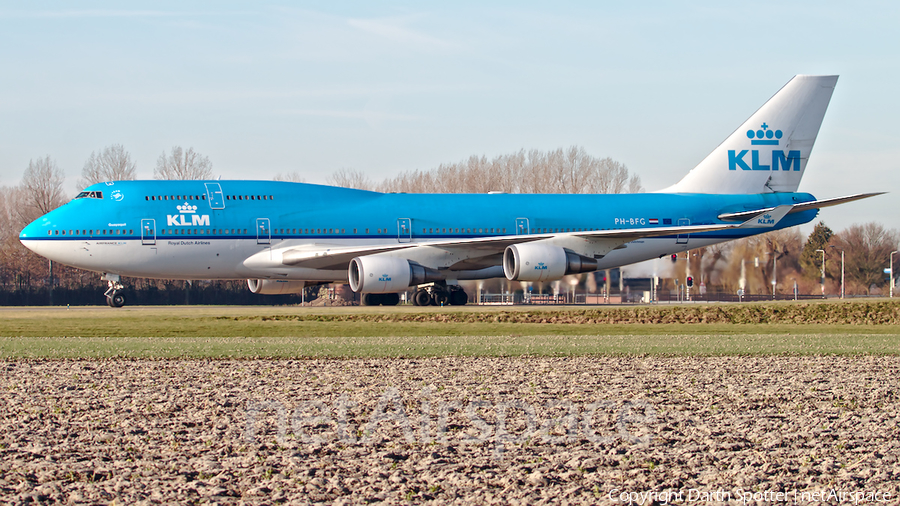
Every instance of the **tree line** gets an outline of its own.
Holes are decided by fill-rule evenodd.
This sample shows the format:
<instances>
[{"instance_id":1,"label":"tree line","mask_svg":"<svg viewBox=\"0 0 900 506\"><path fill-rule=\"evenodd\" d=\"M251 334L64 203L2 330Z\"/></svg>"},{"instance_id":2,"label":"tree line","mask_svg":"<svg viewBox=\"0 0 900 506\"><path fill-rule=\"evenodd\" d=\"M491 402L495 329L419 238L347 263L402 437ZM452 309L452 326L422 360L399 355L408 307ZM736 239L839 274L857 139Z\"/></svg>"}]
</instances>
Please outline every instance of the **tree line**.
<instances>
[{"instance_id":1,"label":"tree line","mask_svg":"<svg viewBox=\"0 0 900 506\"><path fill-rule=\"evenodd\" d=\"M493 191L508 193L557 193L576 194L637 193L643 190L639 175L629 173L625 165L610 158L599 158L589 155L582 147L573 146L549 151L525 150L488 159L484 156L472 156L460 162L444 164L432 169L406 171L377 183L373 182L362 172L351 169L340 169L329 176L328 183L337 186L386 192L421 193L485 193Z\"/></svg>"},{"instance_id":2,"label":"tree line","mask_svg":"<svg viewBox=\"0 0 900 506\"><path fill-rule=\"evenodd\" d=\"M886 291L887 279L884 273L891 251L897 250L900 234L875 223L854 225L836 233L820 222L806 239L796 227L691 251L691 274L711 287L731 292L742 286L747 293L771 293L771 279L779 281L775 289L787 293L793 288L785 280L797 281L802 293L817 293L820 280L823 250L826 256L825 282L828 293L836 293L840 277L840 250L844 251L845 292L849 294L872 294ZM326 181L337 186L387 192L428 193L482 193L493 191L512 193L633 193L643 191L640 178L614 159L593 157L578 146L547 151L525 150L493 157L475 156L427 170L410 170L375 183L359 170L336 169ZM19 185L0 189L0 304L45 304L55 295L54 303L101 303L105 284L99 281L97 274L54 264L24 248L18 240L19 231L33 220L68 201L72 194L64 190L65 173L50 156L30 160ZM208 301L248 304L256 303L294 302L294 298L262 297L251 294L242 281L190 283L170 280L129 279L126 284L141 294L131 300L147 303L201 303ZM104 181L137 179L137 166L123 146L115 144L91 153L81 170L76 190ZM158 157L154 171L154 179L213 179L213 168L209 158L190 148L174 147ZM275 175L274 180L304 182L302 174L297 171ZM599 289L591 276L583 276L581 283L584 289ZM677 262L673 276L685 276L688 262ZM315 297L319 289L312 288L308 296Z\"/></svg>"},{"instance_id":3,"label":"tree line","mask_svg":"<svg viewBox=\"0 0 900 506\"><path fill-rule=\"evenodd\" d=\"M898 231L886 229L879 223L854 224L836 233L823 222L818 222L811 233L805 237L797 226L739 240L688 251L690 262L676 261L674 278L684 279L689 269L696 283L705 282L710 288L733 294L742 287L747 294L771 294L773 290L772 281L776 282L775 293L792 293L795 281L800 294L820 294L824 283L825 294L835 295L840 293L841 271L841 251L845 252L843 261L845 293L849 295L888 295L889 279L885 271L890 265L890 253L898 249L900 238ZM900 256L895 255L895 261L900 268ZM822 276L823 260L825 264L824 280Z\"/></svg>"}]
</instances>

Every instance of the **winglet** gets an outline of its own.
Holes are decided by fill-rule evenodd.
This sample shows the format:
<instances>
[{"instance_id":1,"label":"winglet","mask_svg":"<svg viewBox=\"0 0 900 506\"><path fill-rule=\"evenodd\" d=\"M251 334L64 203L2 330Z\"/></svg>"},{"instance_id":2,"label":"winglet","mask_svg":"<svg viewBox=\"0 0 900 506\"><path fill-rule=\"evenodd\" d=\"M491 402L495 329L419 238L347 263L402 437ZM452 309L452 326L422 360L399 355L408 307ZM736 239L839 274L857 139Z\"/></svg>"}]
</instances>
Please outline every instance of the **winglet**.
<instances>
[{"instance_id":1,"label":"winglet","mask_svg":"<svg viewBox=\"0 0 900 506\"><path fill-rule=\"evenodd\" d=\"M771 210L762 212L754 216L737 227L738 228L772 228L784 218L791 210L795 206L791 205L780 205Z\"/></svg>"}]
</instances>

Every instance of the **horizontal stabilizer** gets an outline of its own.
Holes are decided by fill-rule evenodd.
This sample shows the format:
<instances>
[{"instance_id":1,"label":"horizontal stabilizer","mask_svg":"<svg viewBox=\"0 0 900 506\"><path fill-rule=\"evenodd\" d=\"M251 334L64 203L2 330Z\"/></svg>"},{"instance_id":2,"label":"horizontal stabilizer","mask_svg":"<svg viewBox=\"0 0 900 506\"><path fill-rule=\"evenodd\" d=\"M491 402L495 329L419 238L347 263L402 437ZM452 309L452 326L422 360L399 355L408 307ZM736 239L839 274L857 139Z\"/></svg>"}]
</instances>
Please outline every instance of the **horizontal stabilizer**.
<instances>
[{"instance_id":1,"label":"horizontal stabilizer","mask_svg":"<svg viewBox=\"0 0 900 506\"><path fill-rule=\"evenodd\" d=\"M872 192L852 195L848 196L802 203L791 206L789 214L814 209L824 208L883 194L887 192ZM765 208L734 213L727 213L719 215L718 219L725 221L738 221L747 220L760 214L775 211L775 207Z\"/></svg>"},{"instance_id":2,"label":"horizontal stabilizer","mask_svg":"<svg viewBox=\"0 0 900 506\"><path fill-rule=\"evenodd\" d=\"M789 214L794 206L790 205L782 205L757 214L741 224L738 228L772 228L788 214Z\"/></svg>"}]
</instances>

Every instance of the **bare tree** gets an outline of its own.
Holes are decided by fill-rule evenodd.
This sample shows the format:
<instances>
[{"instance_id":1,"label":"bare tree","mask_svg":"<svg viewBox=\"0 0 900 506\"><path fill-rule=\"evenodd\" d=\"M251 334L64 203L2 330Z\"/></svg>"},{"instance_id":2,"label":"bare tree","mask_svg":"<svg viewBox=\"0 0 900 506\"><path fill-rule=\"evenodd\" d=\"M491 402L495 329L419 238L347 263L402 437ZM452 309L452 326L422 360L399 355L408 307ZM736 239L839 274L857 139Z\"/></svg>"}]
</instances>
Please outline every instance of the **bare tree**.
<instances>
[{"instance_id":1,"label":"bare tree","mask_svg":"<svg viewBox=\"0 0 900 506\"><path fill-rule=\"evenodd\" d=\"M21 187L15 207L19 220L19 224L23 226L65 203L66 199L62 188L65 177L63 172L50 157L46 157L35 160L31 160L23 175Z\"/></svg>"},{"instance_id":2,"label":"bare tree","mask_svg":"<svg viewBox=\"0 0 900 506\"><path fill-rule=\"evenodd\" d=\"M195 152L192 147L185 151L179 146L174 146L169 155L163 153L158 159L156 168L154 170L154 178L166 180L189 180L212 179L212 165L208 158Z\"/></svg>"},{"instance_id":3,"label":"bare tree","mask_svg":"<svg viewBox=\"0 0 900 506\"><path fill-rule=\"evenodd\" d=\"M276 174L273 178L274 181L279 181L294 182L305 183L306 181L304 177L297 171L293 171L286 173L280 173Z\"/></svg>"},{"instance_id":4,"label":"bare tree","mask_svg":"<svg viewBox=\"0 0 900 506\"><path fill-rule=\"evenodd\" d=\"M900 239L900 234L894 230L886 230L880 223L870 222L862 225L855 224L833 236L830 242L838 248L844 250L845 256L844 262L846 281L850 292L870 294L873 287L885 285L884 268L888 267L890 252L896 250ZM839 253L835 256L831 256L827 264L829 275L834 279L840 279L840 257Z\"/></svg>"},{"instance_id":5,"label":"bare tree","mask_svg":"<svg viewBox=\"0 0 900 506\"><path fill-rule=\"evenodd\" d=\"M14 204L16 200L15 194L19 189L15 187L8 187L4 186L0 188L0 244L5 244L6 238L11 236L18 231L16 226L17 218L14 212Z\"/></svg>"},{"instance_id":6,"label":"bare tree","mask_svg":"<svg viewBox=\"0 0 900 506\"><path fill-rule=\"evenodd\" d=\"M131 159L130 154L119 144L113 144L98 152L92 152L82 170L81 178L77 183L79 190L96 183L109 181L132 180L136 179L136 165Z\"/></svg>"},{"instance_id":7,"label":"bare tree","mask_svg":"<svg viewBox=\"0 0 900 506\"><path fill-rule=\"evenodd\" d=\"M369 190L373 186L371 182L363 172L352 169L342 168L330 175L327 180L329 185L347 188L352 188L364 190Z\"/></svg>"}]
</instances>

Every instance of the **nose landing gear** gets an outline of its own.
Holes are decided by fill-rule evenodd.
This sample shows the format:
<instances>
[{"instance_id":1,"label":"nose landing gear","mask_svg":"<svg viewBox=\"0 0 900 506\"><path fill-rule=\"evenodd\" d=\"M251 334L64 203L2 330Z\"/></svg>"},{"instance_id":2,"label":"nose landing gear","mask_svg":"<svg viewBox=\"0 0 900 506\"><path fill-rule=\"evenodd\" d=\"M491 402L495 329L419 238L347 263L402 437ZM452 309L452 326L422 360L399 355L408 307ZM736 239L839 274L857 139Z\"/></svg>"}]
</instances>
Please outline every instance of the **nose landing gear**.
<instances>
[{"instance_id":1,"label":"nose landing gear","mask_svg":"<svg viewBox=\"0 0 900 506\"><path fill-rule=\"evenodd\" d=\"M122 292L124 290L124 286L120 281L118 275L109 274L105 274L100 278L108 282L108 289L105 293L107 303L110 307L119 308L124 306L126 302L126 298Z\"/></svg>"}]
</instances>

